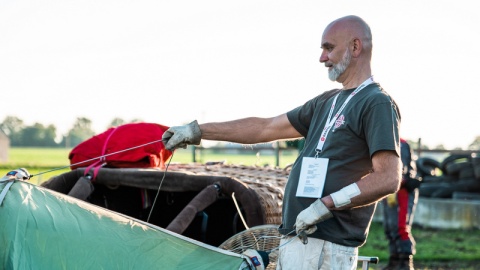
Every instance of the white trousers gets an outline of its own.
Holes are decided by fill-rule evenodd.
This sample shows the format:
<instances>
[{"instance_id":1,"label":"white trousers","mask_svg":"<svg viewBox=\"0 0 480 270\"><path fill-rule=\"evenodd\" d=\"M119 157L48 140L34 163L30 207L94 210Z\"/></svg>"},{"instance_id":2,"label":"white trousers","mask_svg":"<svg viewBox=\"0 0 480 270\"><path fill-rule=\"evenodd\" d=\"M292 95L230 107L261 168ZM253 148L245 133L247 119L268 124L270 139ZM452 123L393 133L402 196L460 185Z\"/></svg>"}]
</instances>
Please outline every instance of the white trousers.
<instances>
[{"instance_id":1,"label":"white trousers","mask_svg":"<svg viewBox=\"0 0 480 270\"><path fill-rule=\"evenodd\" d=\"M358 253L358 248L354 247L348 247L332 243L327 241L314 238L308 238L308 242L305 246L297 236L292 241L291 237L281 239L277 265L276 270L353 270L357 269Z\"/></svg>"}]
</instances>

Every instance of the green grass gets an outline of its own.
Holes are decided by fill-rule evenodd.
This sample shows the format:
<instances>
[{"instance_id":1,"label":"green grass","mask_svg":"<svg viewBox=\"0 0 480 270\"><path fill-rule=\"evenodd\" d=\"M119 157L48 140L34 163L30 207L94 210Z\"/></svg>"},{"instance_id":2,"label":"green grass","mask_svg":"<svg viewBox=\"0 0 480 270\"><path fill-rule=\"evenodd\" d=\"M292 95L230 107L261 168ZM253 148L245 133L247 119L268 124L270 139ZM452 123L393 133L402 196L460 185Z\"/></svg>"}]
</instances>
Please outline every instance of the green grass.
<instances>
[{"instance_id":1,"label":"green grass","mask_svg":"<svg viewBox=\"0 0 480 270\"><path fill-rule=\"evenodd\" d=\"M9 148L8 162L4 163L1 163L2 168L8 166L19 167L17 166L34 167L51 167L58 166L69 165L68 155L71 149L61 148L30 148L27 147L23 148Z\"/></svg>"},{"instance_id":2,"label":"green grass","mask_svg":"<svg viewBox=\"0 0 480 270\"><path fill-rule=\"evenodd\" d=\"M69 171L70 160L68 158L71 149L61 148L13 148L9 149L8 161L0 164L0 175L5 175L8 171L19 168L26 168L30 174L34 175L30 181L37 184L47 180L51 177ZM248 154L238 154L234 155L210 150L197 150L195 156L196 162L203 163L210 161L223 161L227 164L232 164L252 166L276 166L276 157L273 152L259 151L254 151ZM172 163L189 163L193 162L193 150L190 148L176 150L171 160ZM279 159L279 167L283 168L287 165L294 162L297 154L297 150L290 150L288 151L283 151Z\"/></svg>"},{"instance_id":3,"label":"green grass","mask_svg":"<svg viewBox=\"0 0 480 270\"><path fill-rule=\"evenodd\" d=\"M70 165L68 155L71 149L59 148L10 148L7 162L0 163L0 175L5 175L8 171L19 168L26 168L30 174L34 175L30 181L30 182L38 184L46 180L55 175L57 175L70 170L68 166ZM51 170L55 171L49 172Z\"/></svg>"},{"instance_id":4,"label":"green grass","mask_svg":"<svg viewBox=\"0 0 480 270\"><path fill-rule=\"evenodd\" d=\"M429 260L433 258L436 260L480 260L480 231L476 229L465 230L427 229L414 226L412 229L412 234L416 240L417 254L415 258L419 260ZM374 256L379 257L382 261L388 260L389 253L382 223L380 222L373 222L370 231L366 244L359 249L363 256Z\"/></svg>"},{"instance_id":5,"label":"green grass","mask_svg":"<svg viewBox=\"0 0 480 270\"><path fill-rule=\"evenodd\" d=\"M416 241L416 247L417 253L414 258L417 265L422 265L426 269L436 269L440 267L444 269L476 269L478 268L470 268L471 265L480 265L480 229L460 230L449 230L427 229L416 226L412 227L412 234ZM378 257L382 265L387 264L389 255L387 242L381 222L373 222L370 229L366 244L359 249L359 254L362 256ZM450 265L450 267L445 268L445 265Z\"/></svg>"},{"instance_id":6,"label":"green grass","mask_svg":"<svg viewBox=\"0 0 480 270\"><path fill-rule=\"evenodd\" d=\"M252 151L248 153L236 154L231 154L219 151L220 152L209 149L200 150L202 151L197 150L195 156L196 162L203 163L210 161L223 161L227 164L231 164L253 166L276 166L277 161L274 151ZM294 162L298 154L298 150L285 150L280 153L278 167L282 168ZM192 149L180 149L175 152L171 162L187 163L193 161L193 153Z\"/></svg>"},{"instance_id":7,"label":"green grass","mask_svg":"<svg viewBox=\"0 0 480 270\"><path fill-rule=\"evenodd\" d=\"M10 148L9 153L8 162L0 163L0 167L4 168L7 166L48 167L57 167L69 165L68 155L71 149L61 148L26 148ZM231 154L213 151L209 149L205 149L200 152L197 148L196 155L196 161L202 163L209 161L225 161L230 164L256 165L259 166L269 165L274 166L276 162L276 158L273 152L269 153L265 151L252 151L252 153L242 154ZM185 163L193 162L193 152L191 148L176 150L173 157L172 162ZM294 161L297 154L297 150L289 150L281 152L279 167L284 167Z\"/></svg>"}]
</instances>

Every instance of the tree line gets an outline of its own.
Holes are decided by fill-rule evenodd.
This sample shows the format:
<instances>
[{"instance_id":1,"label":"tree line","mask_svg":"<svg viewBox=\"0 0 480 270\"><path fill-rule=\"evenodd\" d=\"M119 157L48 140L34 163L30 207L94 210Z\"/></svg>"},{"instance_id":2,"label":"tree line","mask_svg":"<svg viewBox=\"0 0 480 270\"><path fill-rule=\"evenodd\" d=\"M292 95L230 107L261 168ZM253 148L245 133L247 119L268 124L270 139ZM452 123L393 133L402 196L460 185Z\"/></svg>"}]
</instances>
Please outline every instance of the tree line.
<instances>
[{"instance_id":1,"label":"tree line","mask_svg":"<svg viewBox=\"0 0 480 270\"><path fill-rule=\"evenodd\" d=\"M92 128L92 122L89 118L81 117L77 118L72 127L66 134L61 135L59 139L55 125L50 125L46 126L40 123L35 123L30 126L24 124L23 120L15 116L6 116L2 123L0 123L0 130L4 132L9 138L11 147L60 147L71 148L88 139L96 135ZM120 118L114 118L106 129L129 123L134 123L143 122L139 119L135 119L131 121L126 121ZM476 136L474 140L466 150L480 150L480 136ZM436 150L445 150L444 145L438 145L433 148L429 148L429 146L422 144L420 148L427 150L433 149ZM296 140L291 142L287 142L286 146L298 148L301 141ZM406 140L416 149L419 149L416 141ZM463 150L458 148L449 150Z\"/></svg>"},{"instance_id":2,"label":"tree line","mask_svg":"<svg viewBox=\"0 0 480 270\"><path fill-rule=\"evenodd\" d=\"M77 118L70 130L65 134L58 136L56 126L51 124L46 126L40 123L35 123L32 125L26 125L23 120L15 116L6 116L0 126L0 130L4 132L10 140L10 146L15 147L58 147L71 148L90 138L96 134L92 128L92 122L89 118L81 117ZM136 119L128 122L120 118L114 118L106 128L114 127L128 123L141 122L141 120Z\"/></svg>"}]
</instances>

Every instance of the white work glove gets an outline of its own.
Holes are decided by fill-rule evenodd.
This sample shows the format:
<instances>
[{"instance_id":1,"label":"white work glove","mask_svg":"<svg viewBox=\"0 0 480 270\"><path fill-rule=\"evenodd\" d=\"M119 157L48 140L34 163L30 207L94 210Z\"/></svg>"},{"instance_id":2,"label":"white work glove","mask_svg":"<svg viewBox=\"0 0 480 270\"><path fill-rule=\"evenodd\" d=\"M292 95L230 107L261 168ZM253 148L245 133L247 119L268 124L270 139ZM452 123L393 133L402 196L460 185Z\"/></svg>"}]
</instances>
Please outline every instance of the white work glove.
<instances>
[{"instance_id":1,"label":"white work glove","mask_svg":"<svg viewBox=\"0 0 480 270\"><path fill-rule=\"evenodd\" d=\"M299 234L303 231L308 235L314 233L317 229L315 224L330 218L334 216L332 214L320 199L318 199L308 207L298 214L295 225L296 233Z\"/></svg>"},{"instance_id":2,"label":"white work glove","mask_svg":"<svg viewBox=\"0 0 480 270\"><path fill-rule=\"evenodd\" d=\"M188 144L193 144L197 145L200 144L201 138L201 133L200 128L196 120L184 126L177 126L171 127L163 133L162 140L166 149L172 151L177 148L181 147L182 148L186 148Z\"/></svg>"}]
</instances>

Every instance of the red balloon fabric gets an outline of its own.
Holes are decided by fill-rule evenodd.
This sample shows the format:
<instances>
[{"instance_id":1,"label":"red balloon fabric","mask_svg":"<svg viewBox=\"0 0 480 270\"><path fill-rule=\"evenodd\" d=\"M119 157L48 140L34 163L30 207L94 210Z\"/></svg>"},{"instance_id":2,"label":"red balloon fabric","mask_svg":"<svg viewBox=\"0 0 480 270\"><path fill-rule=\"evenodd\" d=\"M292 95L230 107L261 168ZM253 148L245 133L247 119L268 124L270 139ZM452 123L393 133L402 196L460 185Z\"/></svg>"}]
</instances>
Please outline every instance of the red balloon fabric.
<instances>
[{"instance_id":1,"label":"red balloon fabric","mask_svg":"<svg viewBox=\"0 0 480 270\"><path fill-rule=\"evenodd\" d=\"M70 164L71 170L82 167L87 167L95 163L101 164L106 162L105 167L116 168L145 168L158 167L163 168L166 162L173 153L166 149L161 141L162 135L169 127L153 123L131 123L120 126L111 128L100 134L96 135L73 148L69 154Z\"/></svg>"}]
</instances>

